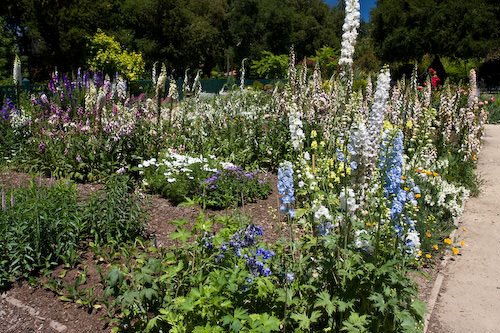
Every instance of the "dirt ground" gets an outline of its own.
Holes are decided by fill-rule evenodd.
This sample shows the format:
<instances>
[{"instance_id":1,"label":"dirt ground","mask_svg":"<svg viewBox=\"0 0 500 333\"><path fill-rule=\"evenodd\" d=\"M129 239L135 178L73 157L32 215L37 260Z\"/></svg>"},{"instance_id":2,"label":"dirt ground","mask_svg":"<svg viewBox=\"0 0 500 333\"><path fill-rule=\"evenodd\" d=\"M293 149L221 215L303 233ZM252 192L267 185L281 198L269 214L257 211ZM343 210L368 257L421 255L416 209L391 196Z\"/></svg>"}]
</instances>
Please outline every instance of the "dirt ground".
<instances>
[{"instance_id":1,"label":"dirt ground","mask_svg":"<svg viewBox=\"0 0 500 333\"><path fill-rule=\"evenodd\" d=\"M464 213L461 218L455 242L459 243L463 240L467 246L461 248L461 255L456 260L449 262L444 271L444 282L439 294L435 308L430 319L428 332L434 333L453 332L481 333L494 332L500 332L500 160L500 125L487 125L483 148L478 160L478 173L483 181L482 192L478 197L469 199L466 204Z\"/></svg>"},{"instance_id":2,"label":"dirt ground","mask_svg":"<svg viewBox=\"0 0 500 333\"><path fill-rule=\"evenodd\" d=\"M102 318L105 314L103 309L94 310L90 313L75 303L61 301L56 294L42 286L30 286L26 280L15 284L7 291L0 295L0 332L22 333L27 332L110 332ZM155 238L158 246L168 247L174 244L168 236L175 231L175 226L168 222L178 219L187 218L189 222L186 227L191 228L200 212L200 208L196 206L188 207L180 207L172 205L168 200L152 195L149 199L150 205L149 209L150 217L145 231L151 238ZM272 192L267 199L247 204L238 209L242 213L251 216L254 223L262 226L264 234L263 241L274 242L281 237L286 237L286 223L278 214L279 205L276 187L277 180L276 176L271 176ZM87 288L95 284L97 290L101 290L99 275L94 266L96 262L91 252L81 252L82 263L74 269L68 271L64 279L69 285L86 265L88 269L87 283L81 286ZM0 187L11 188L29 185L32 180L30 176L23 173L3 170L0 174ZM103 186L88 184L77 184L80 198L86 198ZM47 186L52 180L38 177L33 181ZM207 210L207 214L214 216L219 215L225 215L225 211ZM57 267L53 273L54 277L61 273L64 267ZM215 230L222 227L214 225ZM228 210L228 215L233 212Z\"/></svg>"}]
</instances>

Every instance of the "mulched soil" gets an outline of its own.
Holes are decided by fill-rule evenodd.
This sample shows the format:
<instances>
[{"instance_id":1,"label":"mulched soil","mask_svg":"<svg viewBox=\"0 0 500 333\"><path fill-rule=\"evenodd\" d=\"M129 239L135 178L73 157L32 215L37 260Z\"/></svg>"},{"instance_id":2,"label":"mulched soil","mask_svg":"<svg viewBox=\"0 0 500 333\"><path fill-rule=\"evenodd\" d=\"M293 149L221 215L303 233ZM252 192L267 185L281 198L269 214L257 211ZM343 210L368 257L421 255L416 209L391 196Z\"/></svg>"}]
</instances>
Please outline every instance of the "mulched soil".
<instances>
[{"instance_id":1,"label":"mulched soil","mask_svg":"<svg viewBox=\"0 0 500 333\"><path fill-rule=\"evenodd\" d=\"M105 315L105 309L94 309L90 313L77 303L60 301L59 295L41 286L31 286L26 280L14 285L0 297L0 332L59 332L48 324L50 320L56 321L67 327L62 332L89 332L110 331L101 317ZM155 238L158 246L167 247L175 244L168 236L177 229L170 221L187 218L187 229L192 228L201 210L199 206L183 207L175 206L167 199L156 196L149 196L149 217L146 228L146 232L151 238ZM271 179L273 191L266 200L259 200L254 203L249 203L239 208L238 212L251 217L254 223L262 226L264 234L263 241L268 242L274 242L281 237L286 237L286 224L281 213L279 215L279 203L276 188L277 179L274 175ZM95 286L95 292L99 295L102 291L99 274L95 268L97 260L91 252L81 252L82 263L75 268L69 269L62 281L71 285L81 271L87 266L87 282L80 287L85 288ZM33 178L27 174L13 171L1 171L0 176L0 186L8 189L29 186L31 181L46 185L50 185L51 179L38 177ZM77 184L78 194L83 200L104 186L97 184ZM36 311L36 316L31 315L27 309L14 306L6 301L5 297L15 298ZM210 216L233 214L233 209L219 211L207 209L206 214ZM52 277L57 277L66 269L61 266L53 270ZM223 225L214 225L214 229L219 229ZM47 282L47 277L41 281Z\"/></svg>"},{"instance_id":2,"label":"mulched soil","mask_svg":"<svg viewBox=\"0 0 500 333\"><path fill-rule=\"evenodd\" d=\"M90 312L77 303L61 301L58 295L42 286L30 286L27 281L16 283L0 297L0 332L102 332L111 330L102 319L105 314L105 309L95 309ZM188 229L193 226L201 210L198 206L180 207L172 205L169 200L156 196L149 196L149 220L147 224L146 231L151 238L155 238L158 246L169 247L175 244L168 237L177 228L169 221L188 218ZM271 243L287 235L286 226L283 216L279 211L279 202L276 187L277 180L275 176L271 178L273 191L266 200L259 200L239 208L239 212L250 216L255 224L262 226L264 233L263 241ZM87 282L81 287L88 288L93 285L98 296L102 291L99 274L94 267L98 261L91 252L81 252L82 263L75 268L68 270L63 281L69 284L87 267ZM28 186L33 179L28 174L11 171L1 171L0 176L0 187L11 188ZM420 293L421 299L426 300L432 287L432 277L437 274L436 268L427 268L427 273L431 276L430 280L419 275L414 278L420 286ZM104 188L98 184L77 184L80 198L86 198L99 189ZM25 305L34 308L35 316L24 308L17 307L6 301L5 297L15 298ZM66 328L59 331L50 326L50 320L63 324ZM50 185L51 179L37 177L33 180L45 185ZM56 278L66 269L62 266L56 268L51 275ZM226 214L225 211L207 210L207 214L213 216ZM232 209L227 211L228 215L232 213ZM222 226L213 226L216 230ZM104 272L107 267L102 267Z\"/></svg>"}]
</instances>

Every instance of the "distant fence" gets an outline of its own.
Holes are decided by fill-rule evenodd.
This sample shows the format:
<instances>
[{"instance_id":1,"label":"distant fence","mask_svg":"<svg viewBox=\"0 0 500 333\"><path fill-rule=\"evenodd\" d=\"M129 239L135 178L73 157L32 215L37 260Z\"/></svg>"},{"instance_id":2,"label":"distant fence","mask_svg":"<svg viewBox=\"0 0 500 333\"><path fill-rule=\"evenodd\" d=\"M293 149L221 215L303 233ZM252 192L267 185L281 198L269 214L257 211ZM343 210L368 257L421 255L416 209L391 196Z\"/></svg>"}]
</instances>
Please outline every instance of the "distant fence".
<instances>
[{"instance_id":1,"label":"distant fence","mask_svg":"<svg viewBox=\"0 0 500 333\"><path fill-rule=\"evenodd\" d=\"M218 93L225 87L230 88L234 85L239 86L241 81L233 78L229 79L210 79L200 80L202 91L208 93ZM22 93L36 94L37 95L43 92L47 93L47 85L31 84L28 79L24 79L21 84L20 88ZM14 102L16 98L16 87L13 85L4 85L0 87L0 101L3 105L7 97ZM257 84L263 87L269 84L273 84L277 82L285 82L285 80L265 79L245 79L245 86L251 86ZM139 80L138 85L139 91L146 92L152 92L154 89L152 81ZM179 94L179 99L183 99L182 93L183 89L183 79L179 77L176 81L177 87ZM165 94L168 92L169 80L167 80L166 85Z\"/></svg>"}]
</instances>

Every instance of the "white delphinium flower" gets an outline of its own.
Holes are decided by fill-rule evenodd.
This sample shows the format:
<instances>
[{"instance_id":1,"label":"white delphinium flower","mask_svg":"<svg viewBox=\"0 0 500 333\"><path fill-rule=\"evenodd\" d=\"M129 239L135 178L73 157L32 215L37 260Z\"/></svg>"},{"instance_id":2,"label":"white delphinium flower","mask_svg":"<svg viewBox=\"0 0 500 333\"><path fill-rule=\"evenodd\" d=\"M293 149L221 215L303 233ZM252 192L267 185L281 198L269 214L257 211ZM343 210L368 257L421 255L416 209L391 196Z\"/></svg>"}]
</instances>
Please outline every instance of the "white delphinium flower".
<instances>
[{"instance_id":1,"label":"white delphinium flower","mask_svg":"<svg viewBox=\"0 0 500 333\"><path fill-rule=\"evenodd\" d=\"M16 53L13 68L13 77L14 85L16 85L16 86L21 84L22 78L21 62L19 57Z\"/></svg>"},{"instance_id":2,"label":"white delphinium flower","mask_svg":"<svg viewBox=\"0 0 500 333\"><path fill-rule=\"evenodd\" d=\"M89 82L89 87L86 92L85 97L85 108L88 110L93 110L97 102L97 90L94 83L93 82Z\"/></svg>"},{"instance_id":3,"label":"white delphinium flower","mask_svg":"<svg viewBox=\"0 0 500 333\"><path fill-rule=\"evenodd\" d=\"M102 110L106 104L107 96L106 90L105 90L104 86L101 86L99 90L98 97L97 96L96 106L97 110Z\"/></svg>"},{"instance_id":4,"label":"white delphinium flower","mask_svg":"<svg viewBox=\"0 0 500 333\"><path fill-rule=\"evenodd\" d=\"M186 68L183 82L183 91L188 92L190 91L190 87L188 83L188 74L189 68Z\"/></svg>"},{"instance_id":5,"label":"white delphinium flower","mask_svg":"<svg viewBox=\"0 0 500 333\"><path fill-rule=\"evenodd\" d=\"M373 252L374 248L369 239L371 238L370 234L365 230L361 229L355 231L355 237L354 242L357 248L362 249L363 249L369 252Z\"/></svg>"},{"instance_id":6,"label":"white delphinium flower","mask_svg":"<svg viewBox=\"0 0 500 333\"><path fill-rule=\"evenodd\" d=\"M200 80L200 70L198 70L196 76L194 80L193 85L191 90L195 93L196 96L199 96L201 92L202 88Z\"/></svg>"},{"instance_id":7,"label":"white delphinium flower","mask_svg":"<svg viewBox=\"0 0 500 333\"><path fill-rule=\"evenodd\" d=\"M177 88L177 84L176 84L175 80L171 79L169 85L168 97L169 97L173 100L178 100L179 96Z\"/></svg>"},{"instance_id":8,"label":"white delphinium flower","mask_svg":"<svg viewBox=\"0 0 500 333\"><path fill-rule=\"evenodd\" d=\"M314 214L314 217L315 221L319 221L323 218L329 221L332 221L332 217L328 209L320 203L317 202L316 201L312 207L312 210Z\"/></svg>"},{"instance_id":9,"label":"white delphinium flower","mask_svg":"<svg viewBox=\"0 0 500 333\"><path fill-rule=\"evenodd\" d=\"M478 103L477 88L477 84L476 73L474 69L471 69L469 79L469 87L470 85L469 92L469 98L468 100L469 108L474 108L474 106Z\"/></svg>"},{"instance_id":10,"label":"white delphinium flower","mask_svg":"<svg viewBox=\"0 0 500 333\"><path fill-rule=\"evenodd\" d=\"M290 49L289 60L288 77L287 75L289 84L293 86L295 84L296 76L295 57L295 55L293 45L292 46Z\"/></svg>"},{"instance_id":11,"label":"white delphinium flower","mask_svg":"<svg viewBox=\"0 0 500 333\"><path fill-rule=\"evenodd\" d=\"M411 229L407 234L405 241L405 243L408 247L407 252L411 255L417 257L419 253L420 249L420 244L421 246L419 234L415 229Z\"/></svg>"},{"instance_id":12,"label":"white delphinium flower","mask_svg":"<svg viewBox=\"0 0 500 333\"><path fill-rule=\"evenodd\" d=\"M356 203L356 196L354 190L348 187L347 191L343 190L341 192L339 196L340 203L340 207L343 211L347 211L354 212L359 207Z\"/></svg>"},{"instance_id":13,"label":"white delphinium flower","mask_svg":"<svg viewBox=\"0 0 500 333\"><path fill-rule=\"evenodd\" d=\"M120 100L122 100L126 99L127 93L127 85L125 80L120 76L121 77L118 77L116 89L117 91L117 95Z\"/></svg>"},{"instance_id":14,"label":"white delphinium flower","mask_svg":"<svg viewBox=\"0 0 500 333\"><path fill-rule=\"evenodd\" d=\"M344 66L350 68L352 65L356 39L358 34L357 30L360 24L360 11L359 13L360 6L358 0L345 0L346 7L345 8L346 13L343 28L341 56L339 60L339 65Z\"/></svg>"},{"instance_id":15,"label":"white delphinium flower","mask_svg":"<svg viewBox=\"0 0 500 333\"><path fill-rule=\"evenodd\" d=\"M378 154L381 132L382 131L387 101L389 97L390 83L390 72L387 66L380 71L377 81L377 85L373 103L368 123L368 132L369 138L367 142L367 155L368 163L367 162L368 169L374 167Z\"/></svg>"},{"instance_id":16,"label":"white delphinium flower","mask_svg":"<svg viewBox=\"0 0 500 333\"><path fill-rule=\"evenodd\" d=\"M158 80L156 84L156 90L155 88L156 96L159 98L163 93L165 86L167 77L166 72L166 68L165 64L162 64L162 67L161 72L158 78Z\"/></svg>"},{"instance_id":17,"label":"white delphinium flower","mask_svg":"<svg viewBox=\"0 0 500 333\"><path fill-rule=\"evenodd\" d=\"M152 70L152 81L153 85L156 85L157 82L156 71L157 62L156 61L153 65Z\"/></svg>"},{"instance_id":18,"label":"white delphinium flower","mask_svg":"<svg viewBox=\"0 0 500 333\"><path fill-rule=\"evenodd\" d=\"M240 85L240 89L242 90L244 89L245 79L245 62L247 59L248 58L244 58L242 61L241 70Z\"/></svg>"}]
</instances>

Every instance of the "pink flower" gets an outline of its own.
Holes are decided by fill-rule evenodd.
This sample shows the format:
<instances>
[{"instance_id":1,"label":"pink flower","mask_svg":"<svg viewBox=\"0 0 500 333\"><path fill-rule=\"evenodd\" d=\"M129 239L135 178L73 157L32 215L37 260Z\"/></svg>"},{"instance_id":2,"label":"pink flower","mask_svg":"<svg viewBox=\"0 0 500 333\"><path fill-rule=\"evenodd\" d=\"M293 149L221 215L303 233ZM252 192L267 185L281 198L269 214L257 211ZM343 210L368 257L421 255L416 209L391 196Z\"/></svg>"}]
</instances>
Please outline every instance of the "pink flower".
<instances>
[{"instance_id":1,"label":"pink flower","mask_svg":"<svg viewBox=\"0 0 500 333\"><path fill-rule=\"evenodd\" d=\"M493 102L495 101L495 97L493 95L491 98L492 103Z\"/></svg>"}]
</instances>

